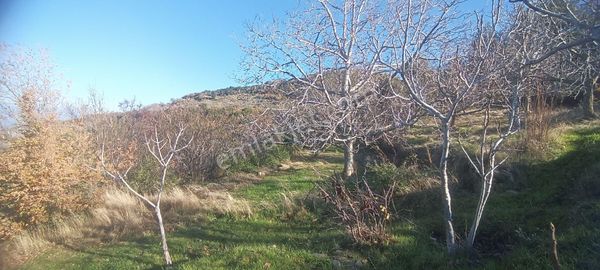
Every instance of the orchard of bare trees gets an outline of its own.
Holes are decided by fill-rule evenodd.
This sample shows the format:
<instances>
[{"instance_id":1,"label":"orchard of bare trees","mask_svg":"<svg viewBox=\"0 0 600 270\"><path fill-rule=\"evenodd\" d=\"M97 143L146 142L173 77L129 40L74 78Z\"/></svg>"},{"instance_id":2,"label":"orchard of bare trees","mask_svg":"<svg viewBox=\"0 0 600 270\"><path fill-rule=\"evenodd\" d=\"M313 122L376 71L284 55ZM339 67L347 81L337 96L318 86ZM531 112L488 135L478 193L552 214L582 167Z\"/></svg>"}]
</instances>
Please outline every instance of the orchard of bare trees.
<instances>
[{"instance_id":1,"label":"orchard of bare trees","mask_svg":"<svg viewBox=\"0 0 600 270\"><path fill-rule=\"evenodd\" d=\"M425 204L435 204L425 216L436 215L424 230L433 232L429 238L445 247L448 258L481 252L492 243L489 231L480 236L486 225L495 223L486 219L498 180L520 178L515 169L549 137L559 108L580 121L596 121L596 98L600 84L600 2L595 0L527 0L489 1L484 10L467 10L460 0L317 0L304 3L284 17L265 21L258 19L247 26L248 41L241 47L245 55L239 75L258 89L251 94L268 96L271 104L212 107L190 98L152 107L137 105L134 100L121 102L121 112L106 111L97 92L91 92L89 101L74 105L62 101L54 70L42 53L7 45L0 45L0 202L0 238L7 243L19 235L78 213L96 213L105 192L113 187L133 195L152 216L166 266L178 264L169 247L168 233L189 223L180 223L160 203L171 190L184 187L191 191L220 183L219 192L232 185L234 194L245 194L243 188L258 183L272 170L275 178L289 169L285 160L300 152L310 152L313 160L340 148L340 174L314 170L309 174L320 179L310 191L333 222L339 224L357 246L394 245L394 225L414 213L411 198L434 191ZM376 180L378 170L385 169L399 179ZM284 208L296 211L284 190ZM323 219L321 209L315 206L313 223ZM555 265L560 268L553 227ZM198 225L199 239L210 234ZM263 178L242 184L238 178L253 178ZM203 213L202 222L219 218ZM515 229L523 239L532 238ZM375 156L372 161L365 161L368 154ZM235 184L223 185L235 177Z\"/></svg>"},{"instance_id":2,"label":"orchard of bare trees","mask_svg":"<svg viewBox=\"0 0 600 270\"><path fill-rule=\"evenodd\" d=\"M453 254L457 249L448 163L451 150L461 144L460 136L478 136L478 154L463 151L481 181L479 200L468 235L467 246L473 247L479 224L492 189L495 172L511 154L502 144L526 125L522 108L531 97L534 83L551 81L554 85L544 95L579 96L586 117L594 117L593 94L597 88L598 64L593 52L599 48L598 1L514 1L516 6L492 0L489 10L471 13L460 12L461 1L322 1L315 3L305 10L294 13L285 21L266 26L261 24L250 26L252 46L246 49L248 53L247 67L261 77L286 77L294 82L287 91L293 98L291 109L281 111L285 117L300 117L311 135L302 142L319 147L330 143L343 146L345 159L343 176L350 177L355 174L354 155L358 147L374 142L386 133L396 129L409 129L421 118L431 118L436 124L436 130L439 134L439 156L438 167L441 184L447 250ZM478 134L460 134L455 131L455 122L464 117L480 122L484 129ZM492 119L491 111L505 116Z\"/></svg>"}]
</instances>

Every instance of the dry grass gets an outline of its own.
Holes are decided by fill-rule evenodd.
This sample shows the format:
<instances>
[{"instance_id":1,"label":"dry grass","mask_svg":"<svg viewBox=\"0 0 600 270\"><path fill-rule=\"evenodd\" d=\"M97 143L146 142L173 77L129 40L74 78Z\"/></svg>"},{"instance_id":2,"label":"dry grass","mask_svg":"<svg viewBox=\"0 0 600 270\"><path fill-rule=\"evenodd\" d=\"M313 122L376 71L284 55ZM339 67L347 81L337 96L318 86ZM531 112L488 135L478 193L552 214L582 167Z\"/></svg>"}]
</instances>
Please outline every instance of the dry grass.
<instances>
[{"instance_id":1,"label":"dry grass","mask_svg":"<svg viewBox=\"0 0 600 270\"><path fill-rule=\"evenodd\" d=\"M248 202L244 200L233 198L229 192L221 190L209 190L208 188L199 186L194 186L185 191L179 189L175 189L166 196L163 200L163 204L165 205L165 209L172 208L186 210L195 210L201 213L209 213L219 215L230 215L248 217L252 215L253 213Z\"/></svg>"},{"instance_id":2,"label":"dry grass","mask_svg":"<svg viewBox=\"0 0 600 270\"><path fill-rule=\"evenodd\" d=\"M51 225L39 226L37 228L26 231L0 246L0 269L8 269L16 267L25 261L39 254L46 249L54 245L59 245L77 248L92 243L110 242L139 235L155 229L155 221L151 211L130 193L116 189L111 189L104 192L102 205L85 214L71 216L55 222ZM176 188L164 194L161 204L161 209L166 223L174 223L190 216L202 216L207 214L222 215L230 215L246 217L253 214L249 205L246 201L234 198L226 191L212 191L206 188L198 187L193 187L186 190Z\"/></svg>"},{"instance_id":3,"label":"dry grass","mask_svg":"<svg viewBox=\"0 0 600 270\"><path fill-rule=\"evenodd\" d=\"M304 202L307 198L306 197L302 198L296 192L281 192L281 202L279 206L281 213L281 219L284 220L291 221L306 220L311 219L310 214L305 205Z\"/></svg>"}]
</instances>

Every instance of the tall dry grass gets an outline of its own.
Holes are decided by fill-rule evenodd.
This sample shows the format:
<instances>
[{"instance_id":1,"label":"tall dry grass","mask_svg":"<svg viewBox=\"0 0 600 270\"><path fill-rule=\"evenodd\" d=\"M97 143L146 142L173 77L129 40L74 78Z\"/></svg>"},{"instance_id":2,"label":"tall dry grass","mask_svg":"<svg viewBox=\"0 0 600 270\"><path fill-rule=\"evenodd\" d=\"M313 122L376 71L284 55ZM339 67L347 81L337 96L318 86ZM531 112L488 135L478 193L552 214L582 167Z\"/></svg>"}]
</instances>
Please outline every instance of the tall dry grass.
<instances>
[{"instance_id":1,"label":"tall dry grass","mask_svg":"<svg viewBox=\"0 0 600 270\"><path fill-rule=\"evenodd\" d=\"M63 246L77 249L86 245L123 240L132 237L140 236L146 232L156 230L156 222L152 213L142 202L130 193L117 189L109 189L104 193L101 206L83 214L74 215L55 222L50 225L39 226L21 233L0 246L0 269L12 269L49 248L53 246ZM230 215L240 217L247 217L253 214L249 204L244 200L234 198L226 191L214 191L201 187L191 187L187 189L176 188L164 194L161 203L161 208L166 225L172 225L194 217L201 217L207 214L222 215Z\"/></svg>"},{"instance_id":2,"label":"tall dry grass","mask_svg":"<svg viewBox=\"0 0 600 270\"><path fill-rule=\"evenodd\" d=\"M547 98L541 86L535 87L535 95L533 99L531 99L529 109L526 116L526 120L524 144L526 150L531 151L544 150L544 148L549 139L552 121L552 112L555 110L553 105L554 101L552 97Z\"/></svg>"}]
</instances>

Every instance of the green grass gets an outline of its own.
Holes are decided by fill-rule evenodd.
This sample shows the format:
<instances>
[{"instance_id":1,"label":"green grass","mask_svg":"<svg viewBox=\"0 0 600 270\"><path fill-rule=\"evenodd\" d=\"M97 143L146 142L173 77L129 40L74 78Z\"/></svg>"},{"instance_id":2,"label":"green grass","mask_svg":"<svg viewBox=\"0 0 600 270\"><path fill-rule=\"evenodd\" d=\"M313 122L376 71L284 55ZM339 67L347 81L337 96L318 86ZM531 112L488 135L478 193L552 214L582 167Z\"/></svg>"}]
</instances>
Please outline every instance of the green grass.
<instances>
[{"instance_id":1,"label":"green grass","mask_svg":"<svg viewBox=\"0 0 600 270\"><path fill-rule=\"evenodd\" d=\"M295 192L301 192L305 193L314 188L316 183L321 180L315 174L315 172L309 169L300 169L296 170L283 172L276 172L273 174L266 176L260 183L243 189L238 191L237 194L256 203L265 202L277 202L278 199L281 199L282 193Z\"/></svg>"},{"instance_id":2,"label":"green grass","mask_svg":"<svg viewBox=\"0 0 600 270\"><path fill-rule=\"evenodd\" d=\"M549 255L551 246L549 225L552 221L558 229L559 256L564 269L600 269L600 127L597 122L578 124L561 132L551 146L552 151L543 159L516 159L518 163L512 164L517 172L513 180L497 181L482 221L476 244L479 253L469 257L449 258L445 255L442 236L443 228L440 209L441 201L437 190L426 190L406 195L397 204L399 212L392 228L395 237L403 240L383 249L368 249L360 251L371 259L376 269L551 269ZM455 229L460 239L464 239L471 222L477 200L476 194L472 190L463 188L462 182L453 188L453 201ZM390 175L403 180L402 167L392 170L381 166L374 177ZM417 179L426 177L425 171L421 177L414 175Z\"/></svg>"},{"instance_id":3,"label":"green grass","mask_svg":"<svg viewBox=\"0 0 600 270\"><path fill-rule=\"evenodd\" d=\"M326 254L335 247L331 239L342 239L340 232L318 224L291 224L261 220L238 220L222 218L201 225L178 229L168 235L170 250L177 269L263 269L265 264L270 264L275 269L301 269L305 268L328 269L332 265ZM147 236L116 244L106 245L83 249L61 246L41 256L23 267L23 269L162 269L162 258L158 236Z\"/></svg>"},{"instance_id":4,"label":"green grass","mask_svg":"<svg viewBox=\"0 0 600 270\"><path fill-rule=\"evenodd\" d=\"M600 127L584 125L568 130L559 136L553 146L551 156L543 160L529 160L522 164L512 164L521 171L522 176L515 179L516 183L501 182L496 186L484 215L478 242L480 248L484 253L485 269L549 269L550 236L549 222L556 224L561 262L565 269L600 269ZM474 197L468 196L454 201L457 211L456 220L469 220L475 203Z\"/></svg>"}]
</instances>

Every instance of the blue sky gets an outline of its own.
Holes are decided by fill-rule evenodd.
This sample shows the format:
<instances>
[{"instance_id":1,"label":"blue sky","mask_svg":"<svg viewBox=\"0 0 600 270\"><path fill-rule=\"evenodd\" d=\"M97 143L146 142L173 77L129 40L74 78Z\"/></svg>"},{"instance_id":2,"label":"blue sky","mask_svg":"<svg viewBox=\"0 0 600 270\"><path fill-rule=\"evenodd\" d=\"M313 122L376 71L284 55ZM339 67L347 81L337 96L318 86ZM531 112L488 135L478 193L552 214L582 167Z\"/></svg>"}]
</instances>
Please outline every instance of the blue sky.
<instances>
[{"instance_id":1,"label":"blue sky","mask_svg":"<svg viewBox=\"0 0 600 270\"><path fill-rule=\"evenodd\" d=\"M103 92L109 109L114 109L120 100L134 97L144 105L160 102L166 102L192 92L221 88L240 84L233 78L240 75L238 69L242 54L239 44L244 41L245 23L251 21L257 16L265 18L284 15L287 11L299 6L299 0L187 0L181 1L135 0L0 0L0 42L36 49L47 49L63 78L71 83L68 99L85 98L90 87ZM487 0L472 0L464 6L470 8L481 8Z\"/></svg>"}]
</instances>

